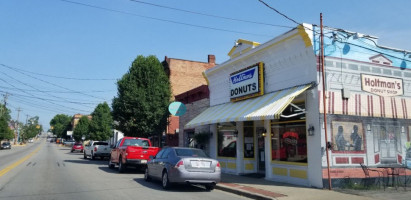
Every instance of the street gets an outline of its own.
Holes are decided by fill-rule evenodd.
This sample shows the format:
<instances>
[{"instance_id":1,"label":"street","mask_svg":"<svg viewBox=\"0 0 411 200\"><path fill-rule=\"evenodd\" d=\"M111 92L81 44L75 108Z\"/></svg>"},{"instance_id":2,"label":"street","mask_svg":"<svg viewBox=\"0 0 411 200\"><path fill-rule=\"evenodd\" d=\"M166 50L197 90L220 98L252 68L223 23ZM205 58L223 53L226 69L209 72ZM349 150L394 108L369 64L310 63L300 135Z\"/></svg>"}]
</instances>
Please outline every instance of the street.
<instances>
[{"instance_id":1,"label":"street","mask_svg":"<svg viewBox=\"0 0 411 200\"><path fill-rule=\"evenodd\" d=\"M117 168L113 170L108 168L107 164L107 160L97 160L83 159L83 153L70 153L70 148L47 142L45 137L23 147L17 147L13 146L11 150L0 150L0 199L99 199L183 199L191 200L202 199L246 199L246 198L218 190L207 192L204 188L197 186L185 186L187 185L175 186L167 191L163 190L159 182L145 182L143 178L144 173L131 167L123 174L118 173Z\"/></svg>"}]
</instances>

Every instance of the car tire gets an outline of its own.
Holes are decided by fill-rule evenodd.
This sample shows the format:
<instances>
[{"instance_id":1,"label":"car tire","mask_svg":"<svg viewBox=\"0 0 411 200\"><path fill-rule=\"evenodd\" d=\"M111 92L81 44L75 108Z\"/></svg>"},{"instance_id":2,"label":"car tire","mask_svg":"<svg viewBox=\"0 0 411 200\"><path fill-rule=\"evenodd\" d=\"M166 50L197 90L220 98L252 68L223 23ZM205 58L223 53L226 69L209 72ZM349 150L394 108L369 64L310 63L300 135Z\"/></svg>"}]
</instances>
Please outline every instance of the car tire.
<instances>
[{"instance_id":1,"label":"car tire","mask_svg":"<svg viewBox=\"0 0 411 200\"><path fill-rule=\"evenodd\" d=\"M213 184L207 184L206 186L205 184L205 189L208 191L210 191L214 189L215 187L215 185Z\"/></svg>"},{"instance_id":2,"label":"car tire","mask_svg":"<svg viewBox=\"0 0 411 200\"><path fill-rule=\"evenodd\" d=\"M83 154L83 158L86 159L87 159L87 156L85 152Z\"/></svg>"},{"instance_id":3,"label":"car tire","mask_svg":"<svg viewBox=\"0 0 411 200\"><path fill-rule=\"evenodd\" d=\"M124 163L123 165L122 159L120 156L119 161L119 168L118 169L119 173L123 173L124 172L126 167Z\"/></svg>"},{"instance_id":4,"label":"car tire","mask_svg":"<svg viewBox=\"0 0 411 200\"><path fill-rule=\"evenodd\" d=\"M91 151L91 159L94 160L95 160L95 157L93 151Z\"/></svg>"},{"instance_id":5,"label":"car tire","mask_svg":"<svg viewBox=\"0 0 411 200\"><path fill-rule=\"evenodd\" d=\"M110 169L114 169L115 165L116 164L112 163L111 158L111 156L109 159L108 166Z\"/></svg>"},{"instance_id":6,"label":"car tire","mask_svg":"<svg viewBox=\"0 0 411 200\"><path fill-rule=\"evenodd\" d=\"M75 151L71 150L71 154L72 153Z\"/></svg>"},{"instance_id":7,"label":"car tire","mask_svg":"<svg viewBox=\"0 0 411 200\"><path fill-rule=\"evenodd\" d=\"M151 178L148 173L148 168L145 169L144 180L147 182L151 181Z\"/></svg>"},{"instance_id":8,"label":"car tire","mask_svg":"<svg viewBox=\"0 0 411 200\"><path fill-rule=\"evenodd\" d=\"M169 190L170 185L169 178L168 180L168 175L167 171L164 171L162 177L162 185L163 189L167 190L168 188Z\"/></svg>"}]
</instances>

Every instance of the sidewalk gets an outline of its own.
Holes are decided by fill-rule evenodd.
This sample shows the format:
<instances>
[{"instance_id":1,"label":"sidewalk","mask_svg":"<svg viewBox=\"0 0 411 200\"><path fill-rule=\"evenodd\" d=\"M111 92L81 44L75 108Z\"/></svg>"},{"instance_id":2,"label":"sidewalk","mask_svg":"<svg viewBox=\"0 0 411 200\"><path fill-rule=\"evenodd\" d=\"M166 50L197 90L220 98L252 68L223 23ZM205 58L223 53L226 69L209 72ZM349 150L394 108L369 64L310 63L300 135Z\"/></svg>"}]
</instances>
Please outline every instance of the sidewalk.
<instances>
[{"instance_id":1,"label":"sidewalk","mask_svg":"<svg viewBox=\"0 0 411 200\"><path fill-rule=\"evenodd\" d=\"M348 193L339 192L334 190L311 188L283 183L268 181L263 178L245 177L247 176L234 175L222 173L222 179L220 183L216 185L216 189L237 194L243 196L254 199L265 199L292 200L322 200L320 199L329 200L344 200L348 199L353 200L376 199L372 196L367 196L367 192L371 193L375 193L375 191L366 191L366 193L360 194L359 193L355 194L350 192ZM404 196L409 198L410 192L402 192ZM383 192L388 193L388 190Z\"/></svg>"}]
</instances>

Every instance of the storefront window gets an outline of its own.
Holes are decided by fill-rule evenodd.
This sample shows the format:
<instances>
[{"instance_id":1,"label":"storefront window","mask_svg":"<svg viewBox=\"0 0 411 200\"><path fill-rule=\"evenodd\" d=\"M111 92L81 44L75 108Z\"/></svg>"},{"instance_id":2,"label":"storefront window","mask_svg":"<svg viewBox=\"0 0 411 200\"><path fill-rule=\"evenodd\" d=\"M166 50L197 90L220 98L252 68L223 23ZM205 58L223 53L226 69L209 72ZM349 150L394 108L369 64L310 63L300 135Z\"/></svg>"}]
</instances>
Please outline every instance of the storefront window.
<instances>
[{"instance_id":1,"label":"storefront window","mask_svg":"<svg viewBox=\"0 0 411 200\"><path fill-rule=\"evenodd\" d=\"M254 130L253 123L252 121L250 122L244 122L244 158L254 158Z\"/></svg>"},{"instance_id":2,"label":"storefront window","mask_svg":"<svg viewBox=\"0 0 411 200\"><path fill-rule=\"evenodd\" d=\"M272 134L271 146L272 148L272 160L283 161L296 162L300 162L307 163L307 150L306 131L306 127L305 122L297 122L295 123L289 123L273 124L271 128Z\"/></svg>"},{"instance_id":3,"label":"storefront window","mask_svg":"<svg viewBox=\"0 0 411 200\"><path fill-rule=\"evenodd\" d=\"M235 122L230 122L232 123L222 123L217 125L218 137L218 156L227 157L236 157L236 144L238 132L237 133Z\"/></svg>"}]
</instances>

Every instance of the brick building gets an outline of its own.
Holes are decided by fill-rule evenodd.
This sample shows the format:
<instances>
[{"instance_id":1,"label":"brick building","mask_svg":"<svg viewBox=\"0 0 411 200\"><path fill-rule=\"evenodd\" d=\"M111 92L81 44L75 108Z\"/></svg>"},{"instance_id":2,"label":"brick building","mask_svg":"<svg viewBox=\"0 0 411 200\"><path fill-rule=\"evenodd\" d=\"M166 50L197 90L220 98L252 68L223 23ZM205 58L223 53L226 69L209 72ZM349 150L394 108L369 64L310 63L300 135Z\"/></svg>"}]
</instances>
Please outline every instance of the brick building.
<instances>
[{"instance_id":1,"label":"brick building","mask_svg":"<svg viewBox=\"0 0 411 200\"><path fill-rule=\"evenodd\" d=\"M204 78L203 73L206 70L211 68L215 66L215 55L208 55L208 62L202 62L171 58L166 57L162 63L166 72L169 77L172 90L172 97L174 101L176 95L180 94L202 85L207 85L206 79ZM180 129L179 128L179 117L170 115L169 120L169 124L166 130L166 136L167 134L166 143L169 146L178 146L179 144L178 134Z\"/></svg>"}]
</instances>

